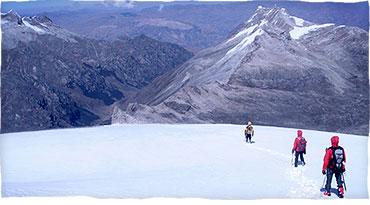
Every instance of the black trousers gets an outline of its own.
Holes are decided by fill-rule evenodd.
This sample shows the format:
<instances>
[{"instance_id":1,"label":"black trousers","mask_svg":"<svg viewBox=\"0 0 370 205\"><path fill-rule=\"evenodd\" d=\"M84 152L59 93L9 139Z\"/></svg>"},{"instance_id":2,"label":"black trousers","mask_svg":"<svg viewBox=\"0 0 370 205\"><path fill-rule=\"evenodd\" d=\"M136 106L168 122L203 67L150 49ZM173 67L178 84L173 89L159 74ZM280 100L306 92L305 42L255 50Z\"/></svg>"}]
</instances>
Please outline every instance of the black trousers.
<instances>
[{"instance_id":1,"label":"black trousers","mask_svg":"<svg viewBox=\"0 0 370 205\"><path fill-rule=\"evenodd\" d=\"M331 188L331 186L333 175L335 175L337 184L338 189L339 188L343 187L343 183L341 175L341 171L340 170L336 171L332 169L328 168L327 169L327 180L326 185L325 187L327 192L330 192Z\"/></svg>"},{"instance_id":2,"label":"black trousers","mask_svg":"<svg viewBox=\"0 0 370 205\"><path fill-rule=\"evenodd\" d=\"M300 156L300 160L304 163L304 157L303 156L304 152L303 151L301 152L295 151L295 167L297 167L298 163L298 156Z\"/></svg>"},{"instance_id":3,"label":"black trousers","mask_svg":"<svg viewBox=\"0 0 370 205\"><path fill-rule=\"evenodd\" d=\"M251 141L251 136L252 138L251 134L247 134L246 137L246 142L248 142L248 138L250 143Z\"/></svg>"}]
</instances>

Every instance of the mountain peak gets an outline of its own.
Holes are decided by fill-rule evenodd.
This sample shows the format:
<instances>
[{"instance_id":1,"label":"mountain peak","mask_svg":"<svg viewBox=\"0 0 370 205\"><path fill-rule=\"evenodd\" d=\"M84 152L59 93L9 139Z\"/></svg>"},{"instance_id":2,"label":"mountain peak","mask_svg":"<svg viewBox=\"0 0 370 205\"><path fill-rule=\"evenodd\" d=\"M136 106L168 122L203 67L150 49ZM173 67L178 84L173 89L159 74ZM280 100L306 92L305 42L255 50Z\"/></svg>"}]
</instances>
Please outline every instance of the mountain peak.
<instances>
[{"instance_id":1,"label":"mountain peak","mask_svg":"<svg viewBox=\"0 0 370 205\"><path fill-rule=\"evenodd\" d=\"M8 11L8 12L4 14L2 12L1 16L1 20L4 21L14 22L18 24L22 24L22 20L21 18L15 10L12 10Z\"/></svg>"},{"instance_id":2,"label":"mountain peak","mask_svg":"<svg viewBox=\"0 0 370 205\"><path fill-rule=\"evenodd\" d=\"M7 12L7 13L1 15L8 16L19 16L17 12L14 10L12 9Z\"/></svg>"},{"instance_id":3,"label":"mountain peak","mask_svg":"<svg viewBox=\"0 0 370 205\"><path fill-rule=\"evenodd\" d=\"M267 8L259 6L255 12L249 20L241 24L232 31L228 37L229 39L234 36L238 35L239 33L251 28L255 26L254 30L259 29L265 30L269 33L287 33L297 27L303 27L315 25L313 23L309 22L297 17L289 15L286 9L276 6L272 8Z\"/></svg>"},{"instance_id":4,"label":"mountain peak","mask_svg":"<svg viewBox=\"0 0 370 205\"><path fill-rule=\"evenodd\" d=\"M355 122L349 118L345 119L360 133L368 133L368 80L367 68L368 64L368 33L360 29L345 28L331 24L318 25L290 15L285 9L276 6L270 9L259 7L251 18L245 23L240 25L231 36L215 46L202 51L178 68L158 78L135 97L136 102L143 103L137 105L133 111L126 102L126 112L117 115L120 122L165 123L222 123L243 124L247 118L266 124L275 125L284 117L284 124L290 126L320 129L333 132L342 122L341 110L346 109L352 114L361 115L362 123ZM348 103L342 103L343 96L350 96ZM352 98L358 99L356 106L351 105ZM321 115L313 114L311 110L320 110ZM352 129L344 131L354 133ZM330 122L335 120L335 126ZM302 120L301 116L308 116Z\"/></svg>"},{"instance_id":5,"label":"mountain peak","mask_svg":"<svg viewBox=\"0 0 370 205\"><path fill-rule=\"evenodd\" d=\"M1 13L1 24L3 32L3 48L10 49L15 48L19 42L28 42L34 40L38 37L45 35L52 35L69 42L76 42L75 38L77 35L70 32L54 24L53 24L52 20L45 16L34 16L30 17L28 16L22 17L17 14L14 10L11 10L5 14Z\"/></svg>"},{"instance_id":6,"label":"mountain peak","mask_svg":"<svg viewBox=\"0 0 370 205\"><path fill-rule=\"evenodd\" d=\"M279 6L275 6L272 8L267 8L259 7L256 11L254 15L247 21L247 25L249 22L251 25L260 24L260 25L269 24L272 26L275 26L280 27L284 29L287 29L287 27L302 26L304 26L303 25L305 21L296 17L292 16L289 15L285 8L277 7Z\"/></svg>"}]
</instances>

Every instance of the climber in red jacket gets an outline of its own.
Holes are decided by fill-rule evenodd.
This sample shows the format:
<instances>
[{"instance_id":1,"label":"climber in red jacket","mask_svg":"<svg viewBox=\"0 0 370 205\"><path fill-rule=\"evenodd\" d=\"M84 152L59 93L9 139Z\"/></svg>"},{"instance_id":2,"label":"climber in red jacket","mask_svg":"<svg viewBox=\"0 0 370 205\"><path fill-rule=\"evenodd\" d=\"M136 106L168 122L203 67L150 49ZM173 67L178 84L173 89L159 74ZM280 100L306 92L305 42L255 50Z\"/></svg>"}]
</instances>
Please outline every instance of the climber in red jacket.
<instances>
[{"instance_id":1,"label":"climber in red jacket","mask_svg":"<svg viewBox=\"0 0 370 205\"><path fill-rule=\"evenodd\" d=\"M292 155L295 151L295 167L297 167L298 163L298 157L299 155L302 162L302 165L305 165L304 158L303 159L303 154L306 154L306 143L307 143L305 139L302 135L302 131L300 130L297 131L298 136L295 138L294 145L292 151Z\"/></svg>"},{"instance_id":2,"label":"climber in red jacket","mask_svg":"<svg viewBox=\"0 0 370 205\"><path fill-rule=\"evenodd\" d=\"M324 158L324 162L322 170L322 173L327 176L326 187L325 185L326 190L323 194L329 196L331 195L331 185L333 174L335 175L337 183L338 189L338 195L341 199L342 198L344 193L343 186L342 173L345 172L345 166L346 158L344 149L338 145L339 143L339 137L334 135L331 139L332 146L328 148L327 147L326 153Z\"/></svg>"}]
</instances>

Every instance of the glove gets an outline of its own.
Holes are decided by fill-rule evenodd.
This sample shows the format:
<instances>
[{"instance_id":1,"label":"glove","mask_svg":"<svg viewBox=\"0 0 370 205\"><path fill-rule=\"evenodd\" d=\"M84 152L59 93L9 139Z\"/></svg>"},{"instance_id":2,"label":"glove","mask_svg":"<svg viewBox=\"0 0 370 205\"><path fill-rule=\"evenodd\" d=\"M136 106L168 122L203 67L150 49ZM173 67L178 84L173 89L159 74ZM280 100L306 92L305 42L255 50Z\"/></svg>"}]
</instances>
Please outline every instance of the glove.
<instances>
[{"instance_id":1,"label":"glove","mask_svg":"<svg viewBox=\"0 0 370 205\"><path fill-rule=\"evenodd\" d=\"M292 150L292 155L294 152L294 150Z\"/></svg>"},{"instance_id":2,"label":"glove","mask_svg":"<svg viewBox=\"0 0 370 205\"><path fill-rule=\"evenodd\" d=\"M326 170L322 170L322 174L325 175L326 175Z\"/></svg>"}]
</instances>

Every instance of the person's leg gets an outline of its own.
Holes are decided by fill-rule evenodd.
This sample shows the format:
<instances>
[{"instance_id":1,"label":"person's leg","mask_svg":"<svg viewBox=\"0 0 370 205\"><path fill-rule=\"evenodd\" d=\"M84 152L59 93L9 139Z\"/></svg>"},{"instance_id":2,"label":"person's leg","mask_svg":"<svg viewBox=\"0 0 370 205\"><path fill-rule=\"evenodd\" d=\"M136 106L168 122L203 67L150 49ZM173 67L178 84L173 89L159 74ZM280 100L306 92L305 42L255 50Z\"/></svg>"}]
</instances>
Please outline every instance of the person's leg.
<instances>
[{"instance_id":1,"label":"person's leg","mask_svg":"<svg viewBox=\"0 0 370 205\"><path fill-rule=\"evenodd\" d=\"M343 187L343 183L342 176L340 172L336 172L335 175L337 183L338 191L338 196L342 198L344 193Z\"/></svg>"},{"instance_id":2,"label":"person's leg","mask_svg":"<svg viewBox=\"0 0 370 205\"><path fill-rule=\"evenodd\" d=\"M303 154L303 152L300 152L300 160L302 161L303 165L305 164Z\"/></svg>"},{"instance_id":3,"label":"person's leg","mask_svg":"<svg viewBox=\"0 0 370 205\"><path fill-rule=\"evenodd\" d=\"M340 172L336 172L335 175L337 183L338 188L343 187L343 183L341 173Z\"/></svg>"},{"instance_id":4,"label":"person's leg","mask_svg":"<svg viewBox=\"0 0 370 205\"><path fill-rule=\"evenodd\" d=\"M326 172L327 179L325 189L326 187L326 192L330 193L331 188L331 184L333 175L333 171L331 169L327 169L327 174Z\"/></svg>"},{"instance_id":5,"label":"person's leg","mask_svg":"<svg viewBox=\"0 0 370 205\"><path fill-rule=\"evenodd\" d=\"M295 167L297 167L298 163L298 158L299 152L295 151Z\"/></svg>"}]
</instances>

